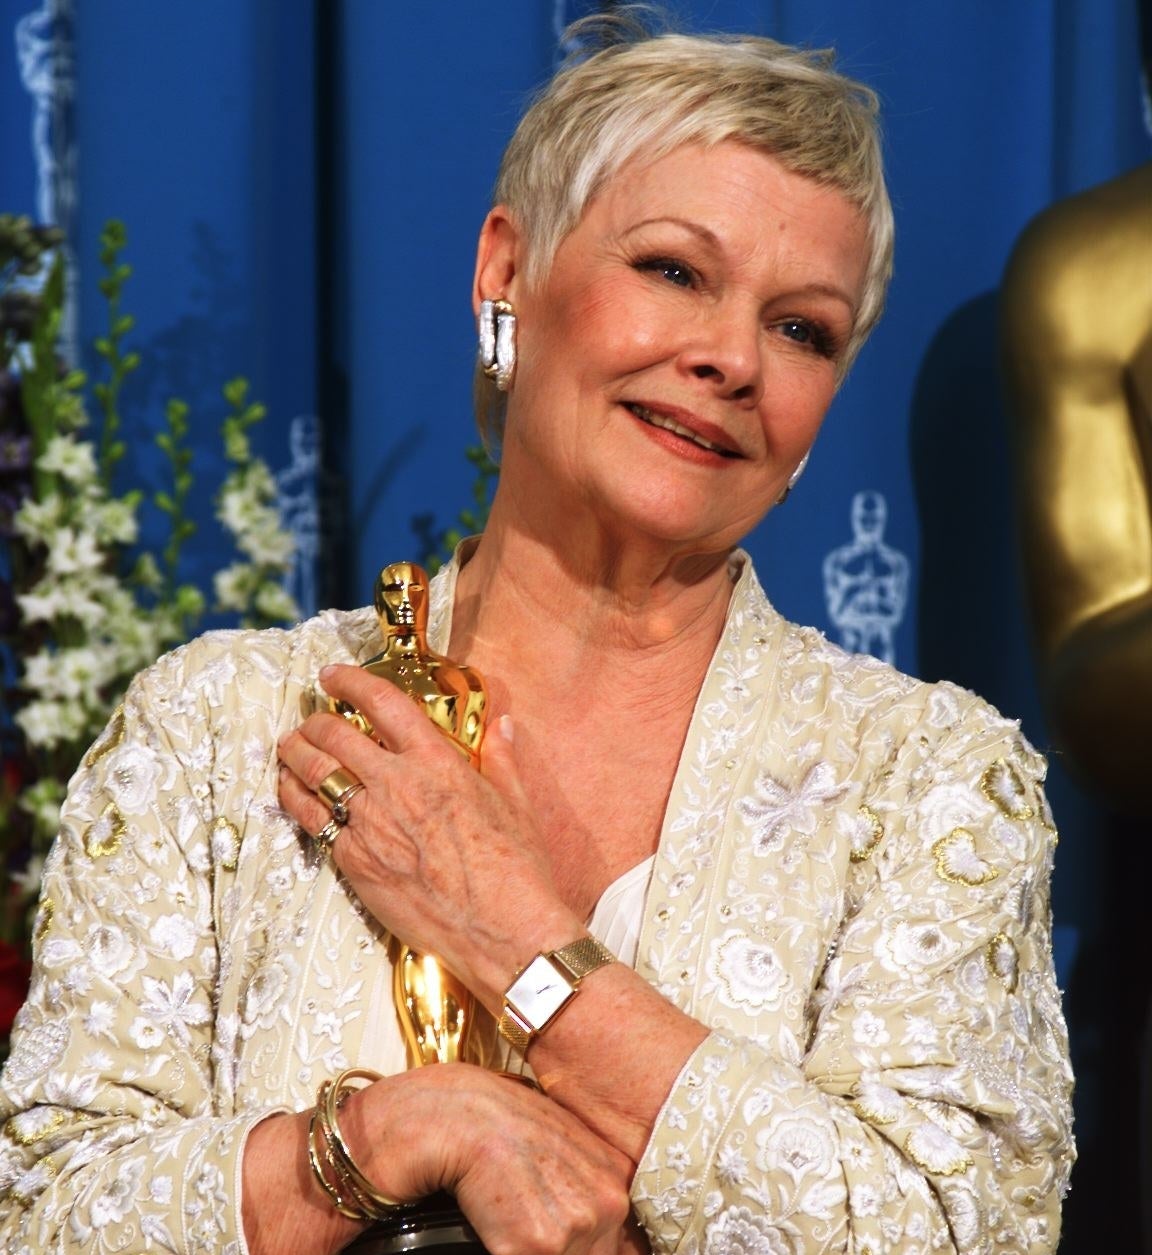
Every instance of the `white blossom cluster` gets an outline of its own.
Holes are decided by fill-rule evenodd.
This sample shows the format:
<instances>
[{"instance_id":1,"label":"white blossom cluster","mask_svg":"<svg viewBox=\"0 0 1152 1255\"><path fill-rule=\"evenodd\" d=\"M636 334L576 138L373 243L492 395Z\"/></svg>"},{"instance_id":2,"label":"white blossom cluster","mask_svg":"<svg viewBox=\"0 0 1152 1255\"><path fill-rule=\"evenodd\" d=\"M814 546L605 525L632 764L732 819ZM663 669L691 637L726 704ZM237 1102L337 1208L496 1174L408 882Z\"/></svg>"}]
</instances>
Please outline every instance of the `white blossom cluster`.
<instances>
[{"instance_id":1,"label":"white blossom cluster","mask_svg":"<svg viewBox=\"0 0 1152 1255\"><path fill-rule=\"evenodd\" d=\"M217 501L217 518L232 535L236 547L245 560L233 563L214 575L214 591L219 609L236 612L253 622L283 621L299 618L298 608L283 584L294 554L294 538L284 529L275 501L275 480L264 461L252 459L236 467L225 480Z\"/></svg>"},{"instance_id":2,"label":"white blossom cluster","mask_svg":"<svg viewBox=\"0 0 1152 1255\"><path fill-rule=\"evenodd\" d=\"M16 599L25 625L46 624L46 642L39 651L22 657L22 687L34 696L15 716L29 745L47 750L93 737L107 718L109 693L158 655L164 644L164 614L143 614L134 594L118 577L113 559L117 547L132 544L137 536L136 498L109 498L100 477L94 446L71 432L51 435L35 464L53 487L41 497L30 496L14 518L18 535L44 557L44 570L34 585ZM41 816L45 822L55 819L49 810Z\"/></svg>"},{"instance_id":3,"label":"white blossom cluster","mask_svg":"<svg viewBox=\"0 0 1152 1255\"><path fill-rule=\"evenodd\" d=\"M37 838L48 840L56 832L66 776L77 765L72 760L98 733L130 678L183 638L205 609L205 597L192 586L182 585L170 599L163 596L163 579L152 554L142 554L128 578L123 577L123 550L137 541L139 492L113 498L103 482L94 445L70 430L51 435L34 466L48 490L28 497L15 516L16 532L31 552L43 555L43 570L33 586L16 598L25 626L44 625L39 649L20 658L21 688L31 696L14 717L30 748L51 761L70 761L61 777L45 776L22 792L18 804L34 818ZM282 585L292 557L293 539L283 528L274 504L274 480L265 462L250 456L233 467L219 494L217 514L243 558L215 574L217 609L238 612L249 621L282 621L298 617L297 607Z\"/></svg>"}]
</instances>

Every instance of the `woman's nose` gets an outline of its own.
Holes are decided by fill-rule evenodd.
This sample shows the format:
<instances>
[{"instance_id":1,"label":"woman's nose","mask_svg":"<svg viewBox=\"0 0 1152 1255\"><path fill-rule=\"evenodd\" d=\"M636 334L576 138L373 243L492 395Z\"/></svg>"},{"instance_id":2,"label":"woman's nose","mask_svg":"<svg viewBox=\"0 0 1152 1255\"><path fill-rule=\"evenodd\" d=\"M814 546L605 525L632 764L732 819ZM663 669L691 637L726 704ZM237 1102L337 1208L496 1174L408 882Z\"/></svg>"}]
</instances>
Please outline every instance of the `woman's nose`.
<instances>
[{"instance_id":1,"label":"woman's nose","mask_svg":"<svg viewBox=\"0 0 1152 1255\"><path fill-rule=\"evenodd\" d=\"M764 389L763 335L759 320L737 311L724 312L713 310L700 326L698 335L684 356L684 365L698 378L710 381L716 391L726 399L752 404L759 403Z\"/></svg>"}]
</instances>

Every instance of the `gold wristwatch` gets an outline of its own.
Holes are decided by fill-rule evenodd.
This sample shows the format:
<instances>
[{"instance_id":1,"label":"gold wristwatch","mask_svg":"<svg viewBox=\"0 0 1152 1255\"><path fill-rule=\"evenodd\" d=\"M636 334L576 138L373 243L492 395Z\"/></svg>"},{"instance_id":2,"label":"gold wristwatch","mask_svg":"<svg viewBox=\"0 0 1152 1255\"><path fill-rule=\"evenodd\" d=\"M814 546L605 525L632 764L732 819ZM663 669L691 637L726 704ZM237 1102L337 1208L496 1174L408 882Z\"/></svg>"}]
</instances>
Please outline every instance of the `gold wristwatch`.
<instances>
[{"instance_id":1,"label":"gold wristwatch","mask_svg":"<svg viewBox=\"0 0 1152 1255\"><path fill-rule=\"evenodd\" d=\"M532 1041L551 1024L560 1011L574 998L584 977L600 968L616 961L616 956L595 938L587 936L558 949L539 954L518 974L503 995L503 1009L498 1025L500 1033L520 1052L524 1053Z\"/></svg>"}]
</instances>

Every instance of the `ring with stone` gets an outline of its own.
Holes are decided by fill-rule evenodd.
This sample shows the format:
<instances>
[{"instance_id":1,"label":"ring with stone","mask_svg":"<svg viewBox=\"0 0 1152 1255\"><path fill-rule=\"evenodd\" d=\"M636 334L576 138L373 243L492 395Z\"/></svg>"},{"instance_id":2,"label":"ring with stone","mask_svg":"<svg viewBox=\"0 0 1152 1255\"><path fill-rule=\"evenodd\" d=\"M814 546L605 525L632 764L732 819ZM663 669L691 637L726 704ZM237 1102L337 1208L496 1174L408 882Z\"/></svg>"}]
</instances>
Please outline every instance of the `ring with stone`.
<instances>
[{"instance_id":1,"label":"ring with stone","mask_svg":"<svg viewBox=\"0 0 1152 1255\"><path fill-rule=\"evenodd\" d=\"M329 819L313 838L316 844L330 851L335 840L345 826L334 817Z\"/></svg>"},{"instance_id":2,"label":"ring with stone","mask_svg":"<svg viewBox=\"0 0 1152 1255\"><path fill-rule=\"evenodd\" d=\"M339 766L323 779L317 787L317 795L330 810L337 823L342 826L349 820L348 804L351 798L367 787L354 774Z\"/></svg>"}]
</instances>

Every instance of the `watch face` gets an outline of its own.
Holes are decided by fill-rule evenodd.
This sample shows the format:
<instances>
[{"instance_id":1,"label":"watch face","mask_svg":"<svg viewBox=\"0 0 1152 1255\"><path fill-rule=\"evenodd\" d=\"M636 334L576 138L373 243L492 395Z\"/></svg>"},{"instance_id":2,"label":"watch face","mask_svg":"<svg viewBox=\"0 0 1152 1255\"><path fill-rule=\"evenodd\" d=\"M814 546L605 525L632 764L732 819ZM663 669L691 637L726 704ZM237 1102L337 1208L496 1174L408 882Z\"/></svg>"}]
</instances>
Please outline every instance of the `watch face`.
<instances>
[{"instance_id":1,"label":"watch face","mask_svg":"<svg viewBox=\"0 0 1152 1255\"><path fill-rule=\"evenodd\" d=\"M505 1000L534 1031L539 1031L564 1004L575 994L576 990L571 981L553 965L545 955L538 955L521 974L505 993Z\"/></svg>"}]
</instances>

